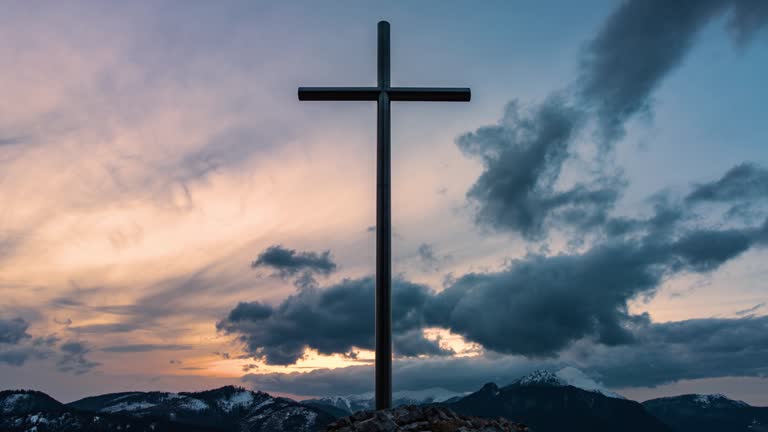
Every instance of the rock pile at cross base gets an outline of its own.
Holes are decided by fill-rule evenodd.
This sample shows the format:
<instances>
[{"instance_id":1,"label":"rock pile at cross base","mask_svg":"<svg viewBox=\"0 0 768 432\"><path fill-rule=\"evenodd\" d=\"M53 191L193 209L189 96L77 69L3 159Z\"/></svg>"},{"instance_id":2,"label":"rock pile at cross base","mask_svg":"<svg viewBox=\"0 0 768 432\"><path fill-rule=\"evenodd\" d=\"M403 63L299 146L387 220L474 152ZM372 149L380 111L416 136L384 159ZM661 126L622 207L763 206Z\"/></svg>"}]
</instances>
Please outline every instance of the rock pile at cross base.
<instances>
[{"instance_id":1,"label":"rock pile at cross base","mask_svg":"<svg viewBox=\"0 0 768 432\"><path fill-rule=\"evenodd\" d=\"M403 406L397 408L379 411L362 411L338 420L327 427L326 432L534 432L524 425L503 418L491 419L462 416L457 414L449 408L434 406Z\"/></svg>"}]
</instances>

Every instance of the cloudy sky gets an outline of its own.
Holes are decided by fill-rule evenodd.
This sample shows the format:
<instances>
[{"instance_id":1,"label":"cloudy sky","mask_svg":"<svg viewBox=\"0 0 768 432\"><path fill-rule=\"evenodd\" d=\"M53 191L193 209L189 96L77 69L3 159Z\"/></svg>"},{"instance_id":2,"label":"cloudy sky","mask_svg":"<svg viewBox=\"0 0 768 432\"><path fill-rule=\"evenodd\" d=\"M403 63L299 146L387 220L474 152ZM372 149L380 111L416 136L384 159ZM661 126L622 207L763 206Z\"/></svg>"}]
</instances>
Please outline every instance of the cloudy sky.
<instances>
[{"instance_id":1,"label":"cloudy sky","mask_svg":"<svg viewBox=\"0 0 768 432\"><path fill-rule=\"evenodd\" d=\"M489 381L505 384L537 367L580 371L600 385L639 400L685 392L719 393L768 406L768 166L765 75L768 65L768 3L759 0L609 1L579 2L387 2L207 2L5 2L0 20L0 381L0 388L37 388L66 401L90 394L130 390L196 390L232 383L296 397L367 392L372 389L375 151L375 103L298 103L295 93L299 85L372 85L375 81L376 21L392 22L392 85L471 86L471 104L398 103L392 108L395 389L438 387L469 392Z\"/></svg>"}]
</instances>

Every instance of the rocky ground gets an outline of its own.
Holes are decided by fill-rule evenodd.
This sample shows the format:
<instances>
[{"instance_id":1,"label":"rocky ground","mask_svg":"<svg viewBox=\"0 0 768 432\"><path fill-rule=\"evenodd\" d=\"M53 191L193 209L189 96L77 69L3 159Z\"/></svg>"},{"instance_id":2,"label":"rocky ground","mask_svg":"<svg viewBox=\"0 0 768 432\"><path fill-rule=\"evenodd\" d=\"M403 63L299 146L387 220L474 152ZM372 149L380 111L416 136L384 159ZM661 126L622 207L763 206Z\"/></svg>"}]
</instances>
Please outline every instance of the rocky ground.
<instances>
[{"instance_id":1,"label":"rocky ground","mask_svg":"<svg viewBox=\"0 0 768 432\"><path fill-rule=\"evenodd\" d=\"M351 416L340 419L327 427L326 432L474 432L533 432L524 425L501 418L495 419L461 416L448 408L436 406L404 406L388 410L378 411L362 411Z\"/></svg>"}]
</instances>

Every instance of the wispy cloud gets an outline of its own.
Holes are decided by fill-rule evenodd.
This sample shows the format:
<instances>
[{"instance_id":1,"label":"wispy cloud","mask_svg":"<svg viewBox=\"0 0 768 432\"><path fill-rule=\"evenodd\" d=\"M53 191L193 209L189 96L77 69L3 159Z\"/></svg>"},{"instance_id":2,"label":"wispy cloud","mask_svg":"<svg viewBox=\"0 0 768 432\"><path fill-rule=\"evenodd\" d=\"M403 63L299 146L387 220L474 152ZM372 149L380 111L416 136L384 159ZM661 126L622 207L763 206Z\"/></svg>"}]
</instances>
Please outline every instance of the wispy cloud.
<instances>
[{"instance_id":1,"label":"wispy cloud","mask_svg":"<svg viewBox=\"0 0 768 432\"><path fill-rule=\"evenodd\" d=\"M131 353L155 351L176 351L192 349L192 346L188 345L172 344L130 344L128 345L117 345L105 347L100 350L105 352L116 353Z\"/></svg>"}]
</instances>

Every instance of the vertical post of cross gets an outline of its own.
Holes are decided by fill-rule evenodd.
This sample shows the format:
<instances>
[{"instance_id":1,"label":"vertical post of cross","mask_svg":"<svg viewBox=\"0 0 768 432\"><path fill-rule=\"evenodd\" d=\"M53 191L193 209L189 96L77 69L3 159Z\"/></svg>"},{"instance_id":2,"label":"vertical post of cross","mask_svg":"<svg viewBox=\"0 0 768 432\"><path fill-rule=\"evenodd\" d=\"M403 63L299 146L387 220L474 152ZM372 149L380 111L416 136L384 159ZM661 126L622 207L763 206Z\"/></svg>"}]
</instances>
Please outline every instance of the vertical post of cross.
<instances>
[{"instance_id":1,"label":"vertical post of cross","mask_svg":"<svg viewBox=\"0 0 768 432\"><path fill-rule=\"evenodd\" d=\"M377 106L377 191L376 246L375 317L375 401L377 410L390 408L392 400L392 351L391 328L391 168L390 97L388 91L390 87L390 30L388 22L382 20L378 25L378 86L380 90Z\"/></svg>"}]
</instances>

